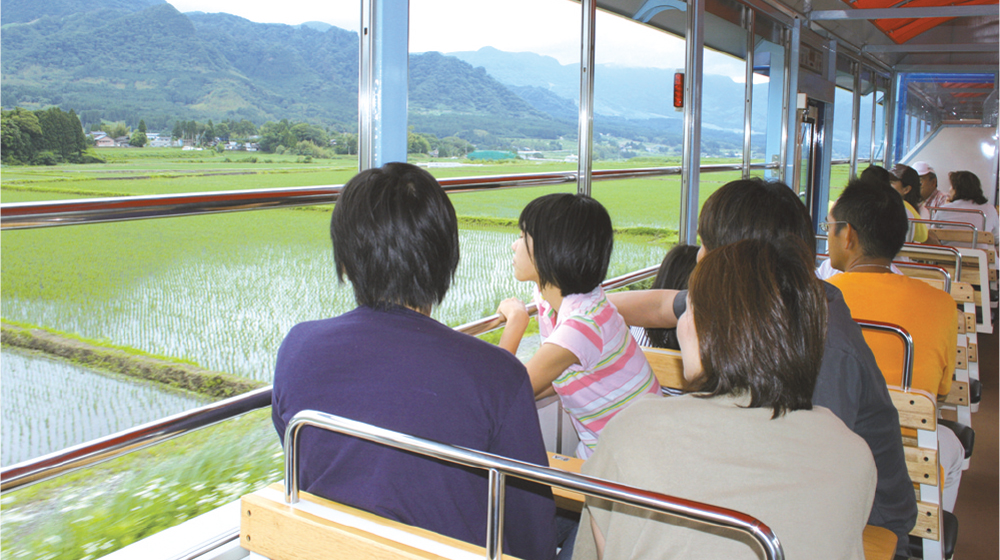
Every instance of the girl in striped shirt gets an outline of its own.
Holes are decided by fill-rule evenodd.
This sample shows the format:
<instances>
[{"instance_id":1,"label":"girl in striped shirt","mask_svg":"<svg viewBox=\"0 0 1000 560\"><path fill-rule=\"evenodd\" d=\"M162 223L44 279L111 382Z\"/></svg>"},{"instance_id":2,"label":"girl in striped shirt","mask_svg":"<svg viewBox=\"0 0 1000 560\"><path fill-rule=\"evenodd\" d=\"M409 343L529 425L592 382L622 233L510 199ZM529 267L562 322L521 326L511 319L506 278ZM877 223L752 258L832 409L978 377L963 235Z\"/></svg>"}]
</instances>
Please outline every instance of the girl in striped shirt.
<instances>
[{"instance_id":1,"label":"girl in striped shirt","mask_svg":"<svg viewBox=\"0 0 1000 560\"><path fill-rule=\"evenodd\" d=\"M600 283L605 279L613 246L613 231L610 217L602 205L588 196L563 193L543 196L529 203L518 218L521 233L512 246L514 275L517 280L535 282L534 300L538 307L538 321L543 344L526 365L536 398L558 394L581 439L575 455L587 459L596 447L600 431L613 416L644 394L660 396L660 387L645 357L618 311L608 300ZM512 353L516 352L529 320L525 305L514 297L500 303L498 313L507 320L499 345Z\"/></svg>"}]
</instances>

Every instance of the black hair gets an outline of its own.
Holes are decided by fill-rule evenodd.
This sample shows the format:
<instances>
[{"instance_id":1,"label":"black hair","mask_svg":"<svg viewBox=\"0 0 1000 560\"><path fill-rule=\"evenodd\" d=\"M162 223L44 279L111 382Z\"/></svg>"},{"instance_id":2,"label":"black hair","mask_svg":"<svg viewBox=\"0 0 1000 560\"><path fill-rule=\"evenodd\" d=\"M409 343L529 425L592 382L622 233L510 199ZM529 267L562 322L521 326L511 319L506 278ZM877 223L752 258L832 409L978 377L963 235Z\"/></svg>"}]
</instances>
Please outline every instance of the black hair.
<instances>
[{"instance_id":1,"label":"black hair","mask_svg":"<svg viewBox=\"0 0 1000 560\"><path fill-rule=\"evenodd\" d=\"M904 164L896 164L891 171L893 179L901 182L904 187L909 186L910 190L903 195L903 199L908 203L915 208L921 203L920 188L920 177L916 170Z\"/></svg>"},{"instance_id":2,"label":"black hair","mask_svg":"<svg viewBox=\"0 0 1000 560\"><path fill-rule=\"evenodd\" d=\"M975 174L970 171L954 171L949 173L949 178L951 185L955 192L953 201L962 200L968 200L980 205L985 204L988 202L983 194L980 180Z\"/></svg>"},{"instance_id":3,"label":"black hair","mask_svg":"<svg viewBox=\"0 0 1000 560\"><path fill-rule=\"evenodd\" d=\"M893 259L905 243L909 225L907 214L901 197L892 187L879 183L870 183L859 179L851 180L833 207L832 214L835 220L847 222L856 231L864 257ZM836 233L841 231L843 224L836 224Z\"/></svg>"},{"instance_id":4,"label":"black hair","mask_svg":"<svg viewBox=\"0 0 1000 560\"><path fill-rule=\"evenodd\" d=\"M345 275L352 284L357 304L382 310L398 304L418 310L428 310L442 301L450 285L459 261L458 225L455 210L439 183L426 171L410 164L394 162L359 173L344 186L333 212L330 229L335 265L339 281L343 283Z\"/></svg>"},{"instance_id":5,"label":"black hair","mask_svg":"<svg viewBox=\"0 0 1000 560\"><path fill-rule=\"evenodd\" d=\"M522 211L519 218L519 228L533 239L530 254L538 274L540 288L551 285L559 288L563 296L591 292L605 279L613 247L613 229L609 214L599 202L589 196L565 193L555 193L540 197L530 202Z\"/></svg>"},{"instance_id":6,"label":"black hair","mask_svg":"<svg viewBox=\"0 0 1000 560\"><path fill-rule=\"evenodd\" d=\"M868 184L883 184L891 188L891 182L893 178L892 174L883 167L875 165L871 165L864 170L863 170L859 178L862 181Z\"/></svg>"},{"instance_id":7,"label":"black hair","mask_svg":"<svg viewBox=\"0 0 1000 560\"><path fill-rule=\"evenodd\" d=\"M690 276L697 262L698 246L679 244L672 248L662 261L651 287L653 289L669 289L682 290L687 289ZM646 328L645 331L651 346L659 348L680 349L675 328Z\"/></svg>"},{"instance_id":8,"label":"black hair","mask_svg":"<svg viewBox=\"0 0 1000 560\"><path fill-rule=\"evenodd\" d=\"M769 241L784 235L798 236L815 255L815 233L810 215L806 207L790 187L778 181L766 181L757 177L729 182L720 188L706 200L699 216L698 231L705 249L710 250L745 239L758 239Z\"/></svg>"},{"instance_id":9,"label":"black hair","mask_svg":"<svg viewBox=\"0 0 1000 560\"><path fill-rule=\"evenodd\" d=\"M787 235L769 241L750 239L727 245L707 253L691 275L689 294L703 371L696 383L703 396L750 394L749 408L772 408L774 419L790 411L811 409L813 395L823 353L827 327L827 302L824 288L814 272L808 248L798 237Z\"/></svg>"}]
</instances>

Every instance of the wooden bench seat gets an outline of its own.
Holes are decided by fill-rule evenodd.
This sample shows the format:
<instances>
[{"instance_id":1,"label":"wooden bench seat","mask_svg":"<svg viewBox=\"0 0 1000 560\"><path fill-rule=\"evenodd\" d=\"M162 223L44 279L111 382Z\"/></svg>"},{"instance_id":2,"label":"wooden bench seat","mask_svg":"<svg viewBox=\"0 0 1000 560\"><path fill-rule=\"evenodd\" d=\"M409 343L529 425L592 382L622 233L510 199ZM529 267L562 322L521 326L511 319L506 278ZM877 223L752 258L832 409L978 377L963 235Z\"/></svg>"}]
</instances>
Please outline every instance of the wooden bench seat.
<instances>
[{"instance_id":1,"label":"wooden bench seat","mask_svg":"<svg viewBox=\"0 0 1000 560\"><path fill-rule=\"evenodd\" d=\"M300 502L293 507L284 502L284 487L280 484L275 484L241 498L240 542L243 548L271 559L305 559L346 558L361 560L394 560L399 559L422 560L452 559L457 560L479 560L487 556L484 548L314 496L304 492L299 492ZM503 558L514 558L505 554Z\"/></svg>"}]
</instances>

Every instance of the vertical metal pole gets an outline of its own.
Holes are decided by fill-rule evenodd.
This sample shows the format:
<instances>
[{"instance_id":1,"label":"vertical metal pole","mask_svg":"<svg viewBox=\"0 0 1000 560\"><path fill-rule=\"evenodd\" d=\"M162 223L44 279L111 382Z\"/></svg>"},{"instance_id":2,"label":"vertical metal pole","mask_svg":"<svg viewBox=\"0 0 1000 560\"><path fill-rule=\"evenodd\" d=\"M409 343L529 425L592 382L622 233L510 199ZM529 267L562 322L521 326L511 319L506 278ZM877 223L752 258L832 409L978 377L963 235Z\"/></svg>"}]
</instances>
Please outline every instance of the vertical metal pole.
<instances>
[{"instance_id":1,"label":"vertical metal pole","mask_svg":"<svg viewBox=\"0 0 1000 560\"><path fill-rule=\"evenodd\" d=\"M793 179L795 166L800 162L792 161L795 150L796 132L792 129L796 124L796 119L798 84L798 76L800 49L801 18L795 17L790 28L787 33L787 40L785 65L786 73L784 87L784 104L782 118L782 146L781 161L782 167L781 180L787 184Z\"/></svg>"},{"instance_id":2,"label":"vertical metal pole","mask_svg":"<svg viewBox=\"0 0 1000 560\"><path fill-rule=\"evenodd\" d=\"M872 87L872 97L871 130L869 165L875 165L876 149L876 138L877 108L878 104L877 102L878 84L878 76L873 69L870 74Z\"/></svg>"},{"instance_id":3,"label":"vertical metal pole","mask_svg":"<svg viewBox=\"0 0 1000 560\"><path fill-rule=\"evenodd\" d=\"M593 102L594 82L595 42L596 0L582 0L581 4L582 10L580 80L580 90L578 154L578 182L577 193L590 196L591 189L592 156L593 134Z\"/></svg>"},{"instance_id":4,"label":"vertical metal pole","mask_svg":"<svg viewBox=\"0 0 1000 560\"><path fill-rule=\"evenodd\" d=\"M753 101L753 84L754 70L755 38L754 29L755 13L751 7L744 5L743 14L744 18L743 23L747 33L745 70L746 74L745 93L744 126L743 159L743 167L742 176L745 180L750 177L751 149L751 132Z\"/></svg>"},{"instance_id":5,"label":"vertical metal pole","mask_svg":"<svg viewBox=\"0 0 1000 560\"><path fill-rule=\"evenodd\" d=\"M409 0L363 0L360 49L359 104L359 166L362 170L394 161L406 161L407 149L408 15Z\"/></svg>"},{"instance_id":6,"label":"vertical metal pole","mask_svg":"<svg viewBox=\"0 0 1000 560\"><path fill-rule=\"evenodd\" d=\"M818 172L813 174L812 188L809 192L810 202L808 206L813 220L814 231L818 232L818 224L825 219L828 212L831 186L832 152L831 138L833 128L835 109L835 104L830 102L823 102L817 116L816 128L817 134L814 135L817 144L814 148L817 158L816 164ZM824 78L832 82L836 81L837 40L830 40L827 44L827 49Z\"/></svg>"},{"instance_id":7,"label":"vertical metal pole","mask_svg":"<svg viewBox=\"0 0 1000 560\"><path fill-rule=\"evenodd\" d=\"M374 142L374 135L373 130L375 118L375 109L373 59L374 43L373 39L374 29L374 13L376 0L361 0L361 11L359 53L358 144L358 166L360 171L375 167Z\"/></svg>"},{"instance_id":8,"label":"vertical metal pole","mask_svg":"<svg viewBox=\"0 0 1000 560\"><path fill-rule=\"evenodd\" d=\"M702 90L704 57L704 24L705 0L689 0L686 15L686 58L684 104L684 126L681 201L679 232L679 243L696 244L699 193Z\"/></svg>"},{"instance_id":9,"label":"vertical metal pole","mask_svg":"<svg viewBox=\"0 0 1000 560\"><path fill-rule=\"evenodd\" d=\"M488 482L487 527L486 545L487 557L491 560L501 560L503 555L502 545L503 537L504 506L505 494L505 475L495 469L490 469Z\"/></svg>"},{"instance_id":10,"label":"vertical metal pole","mask_svg":"<svg viewBox=\"0 0 1000 560\"><path fill-rule=\"evenodd\" d=\"M889 148L894 145L894 143L898 137L895 133L896 112L895 111L897 96L897 75L894 71L890 77L884 104L884 127L883 150L883 159L882 166L888 168L892 159Z\"/></svg>"},{"instance_id":11,"label":"vertical metal pole","mask_svg":"<svg viewBox=\"0 0 1000 560\"><path fill-rule=\"evenodd\" d=\"M298 433L304 424L297 424L290 433L286 432L283 443L283 447L285 464L285 502L289 504L296 504L299 500L298 447L295 443Z\"/></svg>"},{"instance_id":12,"label":"vertical metal pole","mask_svg":"<svg viewBox=\"0 0 1000 560\"><path fill-rule=\"evenodd\" d=\"M894 112L896 116L895 132L893 140L893 156L886 166L887 167L899 161L904 153L908 137L907 131L908 119L907 115L908 93L908 80L903 76L894 72L894 89L895 93L894 98L895 103Z\"/></svg>"},{"instance_id":13,"label":"vertical metal pole","mask_svg":"<svg viewBox=\"0 0 1000 560\"><path fill-rule=\"evenodd\" d=\"M782 44L775 44L763 39L755 51L768 54L769 74L769 79L767 105L767 124L765 138L765 159L766 163L775 165L774 169L765 169L765 177L769 179L778 179L783 172L781 157L784 144L784 140L781 135L783 121L785 113L784 106L785 58L787 54L785 50L784 39L778 39Z\"/></svg>"},{"instance_id":14,"label":"vertical metal pole","mask_svg":"<svg viewBox=\"0 0 1000 560\"><path fill-rule=\"evenodd\" d=\"M860 82L861 66L860 62L855 61L853 64L853 85L852 108L851 135L850 166L850 177L857 177L857 161L859 134L860 110Z\"/></svg>"}]
</instances>

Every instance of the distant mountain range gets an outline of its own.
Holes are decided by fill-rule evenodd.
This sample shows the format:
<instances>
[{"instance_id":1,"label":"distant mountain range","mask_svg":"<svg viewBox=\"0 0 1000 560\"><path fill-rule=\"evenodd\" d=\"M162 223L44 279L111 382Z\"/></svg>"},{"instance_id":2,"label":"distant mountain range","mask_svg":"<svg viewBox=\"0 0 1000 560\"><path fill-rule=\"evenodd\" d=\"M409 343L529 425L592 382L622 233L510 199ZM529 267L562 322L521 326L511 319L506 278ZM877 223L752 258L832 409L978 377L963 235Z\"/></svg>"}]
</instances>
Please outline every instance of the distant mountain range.
<instances>
[{"instance_id":1,"label":"distant mountain range","mask_svg":"<svg viewBox=\"0 0 1000 560\"><path fill-rule=\"evenodd\" d=\"M303 121L338 130L356 129L357 110L358 34L315 21L296 26L256 23L230 14L181 13L163 0L0 0L2 106L36 108L53 105L75 110L85 125L105 119L136 125L141 117L151 130L169 130L175 120L248 119L258 124L271 120ZM535 53L509 53L488 47L472 52L410 54L409 124L418 132L450 135L545 138L576 137L579 87L578 68ZM675 145L680 143L682 115L671 107L673 71L598 65L595 70L595 132L638 141ZM703 102L703 140L720 149L738 149L742 144L743 86L724 76L705 76ZM765 107L762 103L755 106L754 126L763 128ZM766 96L766 85L755 87L755 95Z\"/></svg>"}]
</instances>

